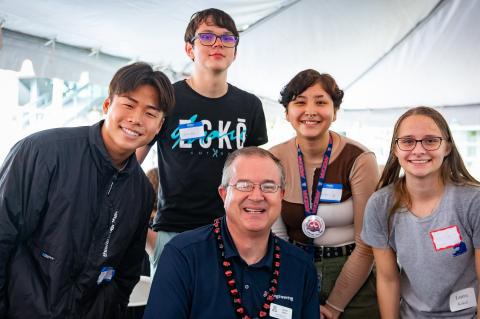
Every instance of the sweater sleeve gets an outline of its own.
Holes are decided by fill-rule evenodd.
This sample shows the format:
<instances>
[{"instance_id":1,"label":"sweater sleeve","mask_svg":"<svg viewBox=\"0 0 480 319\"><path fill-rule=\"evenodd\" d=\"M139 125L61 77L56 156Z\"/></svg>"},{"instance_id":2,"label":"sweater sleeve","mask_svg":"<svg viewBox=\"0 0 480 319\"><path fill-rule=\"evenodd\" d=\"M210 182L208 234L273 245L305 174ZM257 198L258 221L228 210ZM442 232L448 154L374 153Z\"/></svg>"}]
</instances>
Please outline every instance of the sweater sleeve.
<instances>
[{"instance_id":1,"label":"sweater sleeve","mask_svg":"<svg viewBox=\"0 0 480 319\"><path fill-rule=\"evenodd\" d=\"M354 214L355 248L353 252L345 264L328 298L327 303L339 309L344 309L348 304L364 283L370 274L373 264L373 254L371 248L364 243L360 237L363 221L365 207L368 199L374 191L379 178L379 173L374 153L367 152L360 155L356 160L351 170L350 179L352 194Z\"/></svg>"},{"instance_id":2,"label":"sweater sleeve","mask_svg":"<svg viewBox=\"0 0 480 319\"><path fill-rule=\"evenodd\" d=\"M41 157L40 151L36 148L32 147L31 143L23 140L15 145L8 155L0 169L0 223L1 227L0 236L0 318L7 314L8 308L6 290L8 283L8 263L18 243L27 239L33 232L37 226L46 205L50 176L48 169Z\"/></svg>"},{"instance_id":3,"label":"sweater sleeve","mask_svg":"<svg viewBox=\"0 0 480 319\"><path fill-rule=\"evenodd\" d=\"M288 241L289 237L288 236L286 227L284 222L281 216L279 216L272 226L272 231L276 236L285 240Z\"/></svg>"}]
</instances>

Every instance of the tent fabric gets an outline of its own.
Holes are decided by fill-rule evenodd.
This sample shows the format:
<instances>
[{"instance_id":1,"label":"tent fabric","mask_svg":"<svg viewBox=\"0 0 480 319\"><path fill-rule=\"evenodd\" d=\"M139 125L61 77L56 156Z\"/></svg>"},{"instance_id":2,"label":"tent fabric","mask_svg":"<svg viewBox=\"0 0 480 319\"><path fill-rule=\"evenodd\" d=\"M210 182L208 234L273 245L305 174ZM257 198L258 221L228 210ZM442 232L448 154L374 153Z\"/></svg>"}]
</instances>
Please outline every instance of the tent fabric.
<instances>
[{"instance_id":1,"label":"tent fabric","mask_svg":"<svg viewBox=\"0 0 480 319\"><path fill-rule=\"evenodd\" d=\"M106 55L102 53L94 54L89 50L52 42L46 45L48 39L44 39L8 30L3 30L3 46L0 52L0 68L20 71L23 62L27 59L31 60L34 67L35 77L60 78L64 80L78 81L82 72L88 71L90 82L107 85L112 77L112 71L117 69L127 63L127 59Z\"/></svg>"},{"instance_id":2,"label":"tent fabric","mask_svg":"<svg viewBox=\"0 0 480 319\"><path fill-rule=\"evenodd\" d=\"M420 26L391 53L349 88L345 101L346 105L358 108L382 108L423 105L436 106L444 106L480 104L480 19L480 1L444 1L425 23ZM480 123L480 117L476 117L477 123Z\"/></svg>"},{"instance_id":3,"label":"tent fabric","mask_svg":"<svg viewBox=\"0 0 480 319\"><path fill-rule=\"evenodd\" d=\"M480 61L477 57L480 51L480 1L444 0L255 0L198 0L160 1L142 0L66 1L60 0L38 1L2 0L0 4L0 19L4 26L4 44L0 51L0 68L18 69L19 60L30 55L36 69L42 74L71 79L80 69L99 70L91 80L106 81L120 64L133 60L146 60L178 76L186 75L191 65L184 52L183 33L192 13L210 7L217 7L228 12L233 16L242 32L238 54L229 74L229 81L272 102L277 100L281 88L299 71L309 67L332 74L346 93L342 108L350 110L367 109L399 108L417 105L444 106L480 104ZM48 39L56 39L57 43L54 54L49 46L44 45ZM101 54L89 56L90 49L98 50ZM59 43L68 44L63 52ZM71 53L72 46L78 49L78 53ZM30 36L40 37L37 43ZM30 35L19 36L19 32Z\"/></svg>"}]
</instances>

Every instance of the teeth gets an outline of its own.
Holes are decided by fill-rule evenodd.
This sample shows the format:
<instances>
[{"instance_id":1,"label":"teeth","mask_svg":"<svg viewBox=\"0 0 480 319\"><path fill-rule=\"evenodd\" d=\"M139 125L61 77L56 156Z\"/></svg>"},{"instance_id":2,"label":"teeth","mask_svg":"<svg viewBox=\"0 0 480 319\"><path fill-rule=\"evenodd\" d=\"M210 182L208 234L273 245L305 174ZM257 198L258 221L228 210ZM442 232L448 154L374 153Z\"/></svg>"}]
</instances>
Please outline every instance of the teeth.
<instances>
[{"instance_id":1,"label":"teeth","mask_svg":"<svg viewBox=\"0 0 480 319\"><path fill-rule=\"evenodd\" d=\"M317 124L317 121L303 121L305 124L310 125Z\"/></svg>"},{"instance_id":2,"label":"teeth","mask_svg":"<svg viewBox=\"0 0 480 319\"><path fill-rule=\"evenodd\" d=\"M133 131L126 128L122 128L123 130L126 134L131 136L138 137L139 135L138 133Z\"/></svg>"},{"instance_id":3,"label":"teeth","mask_svg":"<svg viewBox=\"0 0 480 319\"><path fill-rule=\"evenodd\" d=\"M263 209L257 209L245 208L245 211L250 213L254 213L258 214L263 212Z\"/></svg>"},{"instance_id":4,"label":"teeth","mask_svg":"<svg viewBox=\"0 0 480 319\"><path fill-rule=\"evenodd\" d=\"M428 160L411 160L410 162L414 163L415 164L424 164L428 162Z\"/></svg>"}]
</instances>

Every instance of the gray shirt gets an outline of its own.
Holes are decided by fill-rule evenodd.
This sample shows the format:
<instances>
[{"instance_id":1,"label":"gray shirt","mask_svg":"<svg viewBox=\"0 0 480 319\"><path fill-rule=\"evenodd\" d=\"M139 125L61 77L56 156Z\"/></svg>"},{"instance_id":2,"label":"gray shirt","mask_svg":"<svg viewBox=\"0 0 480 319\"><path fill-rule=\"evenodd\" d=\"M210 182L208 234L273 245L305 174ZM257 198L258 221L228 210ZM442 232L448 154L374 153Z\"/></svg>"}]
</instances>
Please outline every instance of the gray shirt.
<instances>
[{"instance_id":1,"label":"gray shirt","mask_svg":"<svg viewBox=\"0 0 480 319\"><path fill-rule=\"evenodd\" d=\"M398 261L401 266L400 283L400 293L402 300L400 310L402 318L435 318L442 317L471 318L475 316L476 307L454 312L450 311L449 300L452 293L465 288L474 288L476 296L478 296L478 284L475 268L475 249L480 249L480 189L466 186L447 185L442 198L437 208L427 217L419 218L406 209L399 209L391 219L391 233L388 237L387 220L388 212L393 202L393 190L392 186L385 187L373 194L366 205L363 229L360 237L369 245L376 248L386 248L391 247L396 254ZM462 247L454 247L442 249L435 246L432 231L441 230L451 226L457 227L461 237Z\"/></svg>"}]
</instances>

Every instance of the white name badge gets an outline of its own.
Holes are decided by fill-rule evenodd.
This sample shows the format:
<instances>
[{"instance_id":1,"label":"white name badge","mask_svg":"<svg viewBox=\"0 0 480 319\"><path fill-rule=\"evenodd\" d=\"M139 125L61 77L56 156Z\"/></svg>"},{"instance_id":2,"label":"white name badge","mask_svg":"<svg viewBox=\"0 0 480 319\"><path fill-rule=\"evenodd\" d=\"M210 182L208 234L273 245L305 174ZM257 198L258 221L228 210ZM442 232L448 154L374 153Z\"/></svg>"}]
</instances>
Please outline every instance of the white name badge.
<instances>
[{"instance_id":1,"label":"white name badge","mask_svg":"<svg viewBox=\"0 0 480 319\"><path fill-rule=\"evenodd\" d=\"M112 267L102 267L99 277L97 279L97 283L98 285L104 281L106 282L110 282L114 276L115 274L115 269Z\"/></svg>"},{"instance_id":2,"label":"white name badge","mask_svg":"<svg viewBox=\"0 0 480 319\"><path fill-rule=\"evenodd\" d=\"M437 230L431 231L430 234L435 250L438 251L446 249L451 248L459 244L462 240L458 227L455 225L449 227Z\"/></svg>"},{"instance_id":3,"label":"white name badge","mask_svg":"<svg viewBox=\"0 0 480 319\"><path fill-rule=\"evenodd\" d=\"M342 193L342 184L332 184L324 183L323 186L321 195L320 200L323 202L337 203L341 201Z\"/></svg>"},{"instance_id":4,"label":"white name badge","mask_svg":"<svg viewBox=\"0 0 480 319\"><path fill-rule=\"evenodd\" d=\"M179 127L179 131L180 139L183 140L194 139L201 138L205 136L204 128L202 122L196 122L192 123L188 123L180 124Z\"/></svg>"},{"instance_id":5,"label":"white name badge","mask_svg":"<svg viewBox=\"0 0 480 319\"><path fill-rule=\"evenodd\" d=\"M270 311L269 316L273 318L284 319L291 319L292 317L292 309L287 307L283 306L273 303L271 303L270 306Z\"/></svg>"},{"instance_id":6,"label":"white name badge","mask_svg":"<svg viewBox=\"0 0 480 319\"><path fill-rule=\"evenodd\" d=\"M477 306L477 301L476 301L474 288L466 288L453 293L450 296L450 308L451 312L454 312Z\"/></svg>"}]
</instances>

